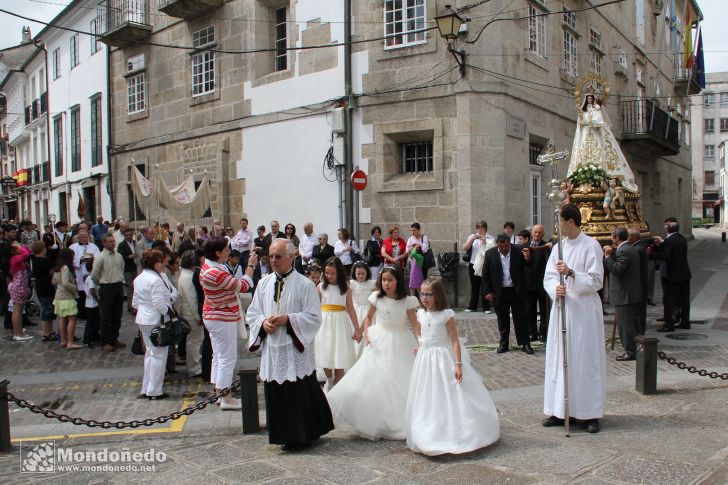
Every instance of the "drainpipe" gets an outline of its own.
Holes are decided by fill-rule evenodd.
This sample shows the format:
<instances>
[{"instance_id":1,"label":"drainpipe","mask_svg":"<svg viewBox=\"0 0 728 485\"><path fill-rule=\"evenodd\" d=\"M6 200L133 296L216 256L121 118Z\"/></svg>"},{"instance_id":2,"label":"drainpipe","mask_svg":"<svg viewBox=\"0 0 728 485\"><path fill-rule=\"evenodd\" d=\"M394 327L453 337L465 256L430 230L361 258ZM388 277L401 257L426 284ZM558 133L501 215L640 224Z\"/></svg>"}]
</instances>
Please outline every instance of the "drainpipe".
<instances>
[{"instance_id":1,"label":"drainpipe","mask_svg":"<svg viewBox=\"0 0 728 485\"><path fill-rule=\"evenodd\" d=\"M116 217L115 199L114 194L113 175L111 161L111 147L113 146L112 133L113 135L111 109L112 108L111 97L112 82L111 75L111 56L110 47L106 46L106 76L107 80L106 95L107 130L107 137L108 141L106 147L108 191L110 199L110 210L111 214L110 221L113 221Z\"/></svg>"},{"instance_id":2,"label":"drainpipe","mask_svg":"<svg viewBox=\"0 0 728 485\"><path fill-rule=\"evenodd\" d=\"M344 9L344 16L345 22L344 26L345 52L344 58L345 80L345 95L347 99L345 118L345 122L346 130L344 146L344 181L343 179L346 214L345 215L345 226L351 231L351 240L357 240L358 228L358 201L350 179L353 172L353 111L355 107L355 100L352 87L351 32L351 0L345 0Z\"/></svg>"},{"instance_id":3,"label":"drainpipe","mask_svg":"<svg viewBox=\"0 0 728 485\"><path fill-rule=\"evenodd\" d=\"M50 210L50 188L52 185L52 173L50 165L51 153L51 129L50 98L49 71L48 52L44 43L34 39L33 42L36 47L42 49L44 53L44 67L46 94L46 137L47 161L42 163L48 163L49 167L48 191L49 203L48 205ZM43 166L41 164L41 176Z\"/></svg>"}]
</instances>

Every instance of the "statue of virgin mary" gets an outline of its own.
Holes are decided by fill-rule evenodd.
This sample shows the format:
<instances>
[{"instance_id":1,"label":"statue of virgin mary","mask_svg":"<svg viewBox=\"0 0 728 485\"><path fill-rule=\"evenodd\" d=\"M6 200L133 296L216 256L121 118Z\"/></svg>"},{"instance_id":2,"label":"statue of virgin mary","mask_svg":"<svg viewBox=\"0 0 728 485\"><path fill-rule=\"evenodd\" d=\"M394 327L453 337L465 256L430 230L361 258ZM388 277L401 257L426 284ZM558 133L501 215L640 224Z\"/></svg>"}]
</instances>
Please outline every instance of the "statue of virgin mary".
<instances>
[{"instance_id":1,"label":"statue of virgin mary","mask_svg":"<svg viewBox=\"0 0 728 485\"><path fill-rule=\"evenodd\" d=\"M610 128L608 116L599 99L592 93L588 92L584 97L577 119L577 124L568 171L569 176L579 168L583 166L594 166L605 171L607 179L618 179L624 189L634 193L638 193L638 188L635 182L634 176L624 155Z\"/></svg>"}]
</instances>

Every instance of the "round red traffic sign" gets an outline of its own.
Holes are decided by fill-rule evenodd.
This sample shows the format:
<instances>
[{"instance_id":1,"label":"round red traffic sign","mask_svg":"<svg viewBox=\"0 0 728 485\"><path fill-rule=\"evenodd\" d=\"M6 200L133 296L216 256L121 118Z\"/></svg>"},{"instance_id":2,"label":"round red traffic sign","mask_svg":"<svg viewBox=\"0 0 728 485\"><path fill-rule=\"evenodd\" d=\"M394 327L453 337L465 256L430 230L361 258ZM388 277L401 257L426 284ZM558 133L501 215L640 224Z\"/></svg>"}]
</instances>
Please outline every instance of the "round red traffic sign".
<instances>
[{"instance_id":1,"label":"round red traffic sign","mask_svg":"<svg viewBox=\"0 0 728 485\"><path fill-rule=\"evenodd\" d=\"M357 170L352 173L351 179L354 189L358 191L362 191L367 185L368 180L367 176L365 172L361 170Z\"/></svg>"}]
</instances>

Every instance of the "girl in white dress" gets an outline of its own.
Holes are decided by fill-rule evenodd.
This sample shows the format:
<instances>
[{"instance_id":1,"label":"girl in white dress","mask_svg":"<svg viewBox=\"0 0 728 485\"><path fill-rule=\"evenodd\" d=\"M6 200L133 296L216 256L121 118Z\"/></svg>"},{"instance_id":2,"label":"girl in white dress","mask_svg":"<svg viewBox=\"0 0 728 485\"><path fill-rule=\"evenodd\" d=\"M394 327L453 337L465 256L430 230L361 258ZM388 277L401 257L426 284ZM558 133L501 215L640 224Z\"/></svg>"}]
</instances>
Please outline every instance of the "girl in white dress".
<instances>
[{"instance_id":1,"label":"girl in white dress","mask_svg":"<svg viewBox=\"0 0 728 485\"><path fill-rule=\"evenodd\" d=\"M453 311L448 309L444 288L440 278L429 277L421 286L420 298L424 308L416 312L421 329L420 346L415 361L409 388L406 411L406 444L411 450L427 455L456 454L470 452L489 445L499 440L499 422L496 408L480 377L470 364L467 349L461 349Z\"/></svg>"},{"instance_id":2,"label":"girl in white dress","mask_svg":"<svg viewBox=\"0 0 728 485\"><path fill-rule=\"evenodd\" d=\"M368 298L375 289L376 282L371 279L371 272L369 266L362 261L359 261L352 266L352 278L349 284L356 313L359 322L363 322L366 316L370 306ZM358 360L366 347L366 343L363 338L355 345L356 359Z\"/></svg>"},{"instance_id":3,"label":"girl in white dress","mask_svg":"<svg viewBox=\"0 0 728 485\"><path fill-rule=\"evenodd\" d=\"M378 277L378 290L369 296L370 308L362 325L367 347L362 356L340 382L327 396L334 418L349 424L363 437L372 440L382 438L396 440L405 440L405 413L407 394L417 341L408 327L409 322L416 335L420 333L415 311L418 305L416 298L407 295L408 291L401 269L393 266L384 266ZM376 313L376 325L370 324Z\"/></svg>"},{"instance_id":4,"label":"girl in white dress","mask_svg":"<svg viewBox=\"0 0 728 485\"><path fill-rule=\"evenodd\" d=\"M325 392L329 390L338 383L345 373L356 361L356 356L352 340L359 341L361 337L357 316L354 307L345 269L338 258L332 257L325 263L323 280L317 287L321 302L322 323L315 339L315 352L317 366L323 368L326 376Z\"/></svg>"}]
</instances>

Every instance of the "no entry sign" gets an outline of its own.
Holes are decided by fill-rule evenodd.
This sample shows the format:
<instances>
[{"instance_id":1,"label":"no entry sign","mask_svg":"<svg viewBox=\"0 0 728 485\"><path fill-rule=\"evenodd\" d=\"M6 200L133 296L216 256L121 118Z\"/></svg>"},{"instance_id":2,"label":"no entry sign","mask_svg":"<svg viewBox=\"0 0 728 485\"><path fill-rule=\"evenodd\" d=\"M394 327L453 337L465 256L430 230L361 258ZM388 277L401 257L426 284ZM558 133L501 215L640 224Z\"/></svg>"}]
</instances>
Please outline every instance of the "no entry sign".
<instances>
[{"instance_id":1,"label":"no entry sign","mask_svg":"<svg viewBox=\"0 0 728 485\"><path fill-rule=\"evenodd\" d=\"M354 190L361 191L366 188L368 180L365 172L361 170L357 170L352 173L351 179Z\"/></svg>"}]
</instances>

